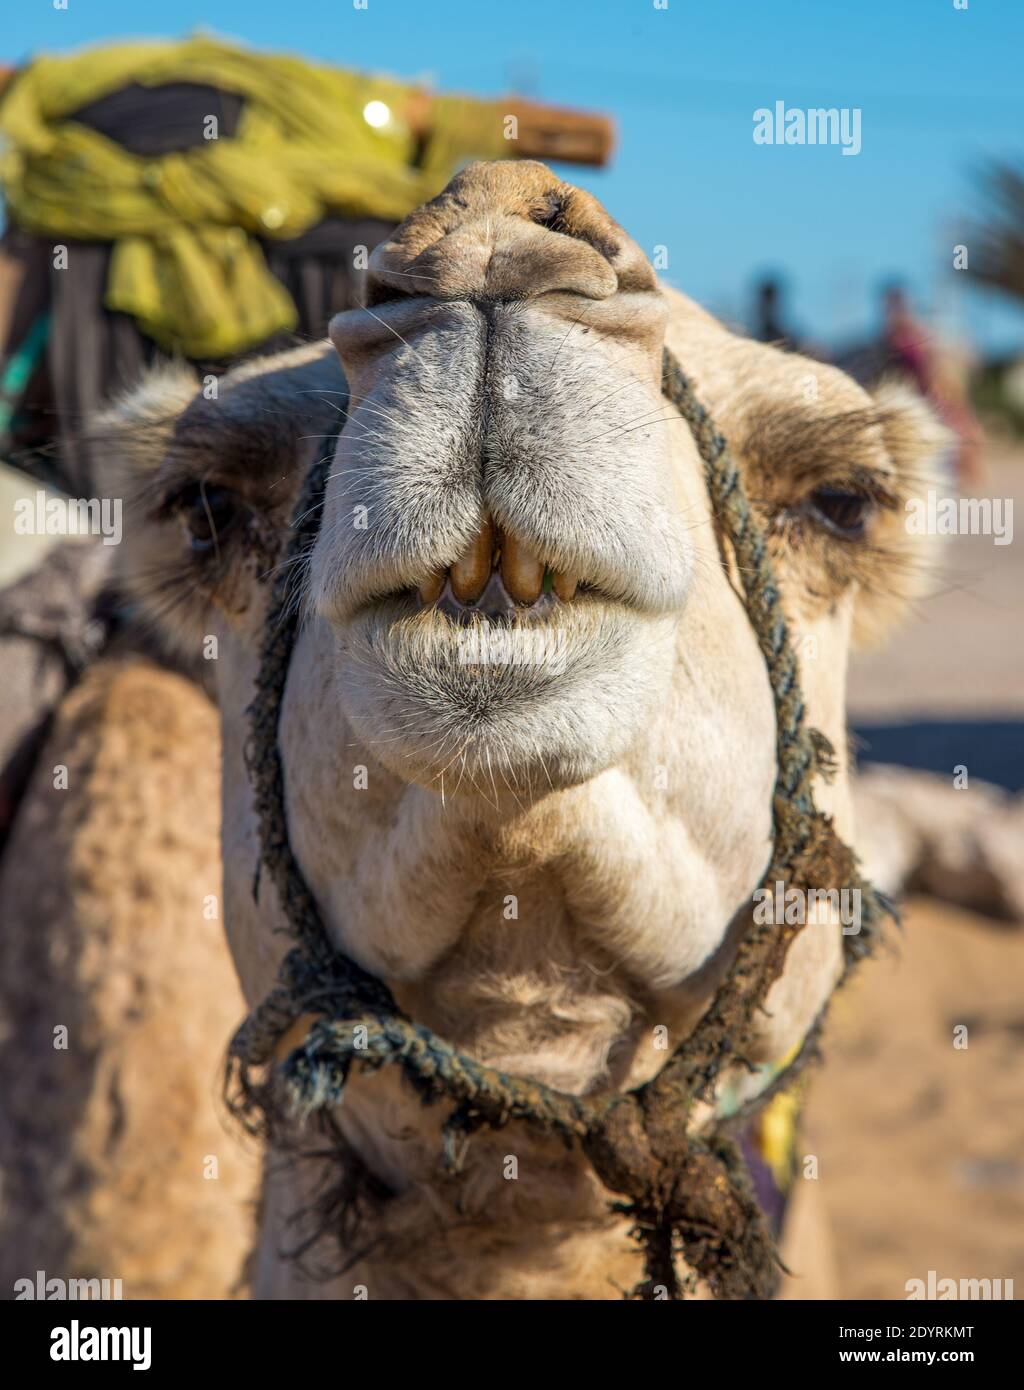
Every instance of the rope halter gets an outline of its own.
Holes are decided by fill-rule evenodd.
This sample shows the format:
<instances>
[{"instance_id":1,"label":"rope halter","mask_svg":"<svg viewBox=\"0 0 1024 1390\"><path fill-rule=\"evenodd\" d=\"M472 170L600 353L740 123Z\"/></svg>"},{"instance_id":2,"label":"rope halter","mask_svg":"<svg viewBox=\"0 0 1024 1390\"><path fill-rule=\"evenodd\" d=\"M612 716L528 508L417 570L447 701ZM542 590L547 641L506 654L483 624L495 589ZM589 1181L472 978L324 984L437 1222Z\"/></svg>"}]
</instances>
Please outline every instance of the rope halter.
<instances>
[{"instance_id":1,"label":"rope halter","mask_svg":"<svg viewBox=\"0 0 1024 1390\"><path fill-rule=\"evenodd\" d=\"M604 1186L625 1199L616 1208L628 1214L645 1259L637 1296L682 1297L677 1254L722 1298L771 1297L779 1267L772 1237L755 1200L733 1131L770 1092L766 1091L738 1115L692 1132L695 1103L713 1100L715 1083L725 1068L746 1062L756 1015L782 970L799 925L756 922L753 913L730 970L696 1028L678 1044L656 1077L633 1091L590 1097L567 1094L526 1077L505 1074L464 1053L399 1010L388 988L330 945L320 911L289 844L278 730L282 700L300 617L291 599L294 567L308 557L316 538L335 440L309 471L295 510L289 551L271 595L250 723L248 762L260 832L260 865L271 876L295 944L284 957L275 989L249 1016L231 1041L225 1085L230 1106L249 1128L273 1136L284 1122L338 1105L354 1064L369 1072L395 1064L424 1104L442 1102L450 1108L443 1130L446 1160L452 1165L465 1137L484 1126L495 1130L516 1121L581 1147ZM844 935L844 973L867 952L890 905L860 876L855 856L814 803L812 780L831 771L829 743L807 725L796 660L762 527L754 513L729 450L672 353L664 351L662 391L687 420L700 453L714 517L733 550L749 618L766 664L777 718L777 774L773 799L773 850L761 887L852 888L861 893L862 921L858 935ZM815 1053L821 1016L782 1081ZM284 1034L294 1043L279 1062Z\"/></svg>"}]
</instances>

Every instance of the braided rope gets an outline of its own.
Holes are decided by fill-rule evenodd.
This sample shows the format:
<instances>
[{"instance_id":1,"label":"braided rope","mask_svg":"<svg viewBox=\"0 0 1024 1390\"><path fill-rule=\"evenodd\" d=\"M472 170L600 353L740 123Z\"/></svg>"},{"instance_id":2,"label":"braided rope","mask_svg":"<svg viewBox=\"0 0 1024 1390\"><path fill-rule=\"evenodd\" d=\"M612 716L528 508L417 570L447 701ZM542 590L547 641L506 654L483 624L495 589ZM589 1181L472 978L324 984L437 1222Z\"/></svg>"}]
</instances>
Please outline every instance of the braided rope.
<instances>
[{"instance_id":1,"label":"braided rope","mask_svg":"<svg viewBox=\"0 0 1024 1390\"><path fill-rule=\"evenodd\" d=\"M271 596L255 696L251 704L248 764L260 828L261 865L269 870L297 946L284 957L277 986L237 1031L229 1051L226 1091L230 1106L253 1128L262 1119L270 1133L282 1088L290 1113L301 1117L339 1102L354 1062L371 1071L394 1062L425 1103L444 1100L455 1106L444 1127L446 1155L453 1162L457 1138L485 1125L496 1129L518 1119L540 1132L580 1142L603 1182L630 1199L626 1206L646 1258L641 1294L664 1288L672 1298L682 1295L674 1263L677 1245L718 1297L769 1296L775 1280L776 1254L734 1143L714 1131L699 1138L687 1131L695 1099L709 1099L722 1066L742 1062L755 1015L780 974L797 927L752 924L739 945L733 966L695 1030L681 1042L657 1076L634 1092L587 1099L484 1065L401 1013L386 986L330 946L318 908L289 844L277 737L281 705L300 614L292 586L315 542L334 441L309 472L296 508L292 542ZM761 886L771 889L776 881L855 886L863 893L861 936L844 938L847 968L865 952L888 904L859 876L855 858L813 803L812 778L828 771L828 742L807 726L796 661L762 526L755 517L728 447L674 356L665 349L662 390L688 422L703 461L713 514L732 546L750 620L766 663L777 720L777 775L773 803L773 853ZM278 1068L270 1065L283 1033L310 1012L319 1017Z\"/></svg>"}]
</instances>

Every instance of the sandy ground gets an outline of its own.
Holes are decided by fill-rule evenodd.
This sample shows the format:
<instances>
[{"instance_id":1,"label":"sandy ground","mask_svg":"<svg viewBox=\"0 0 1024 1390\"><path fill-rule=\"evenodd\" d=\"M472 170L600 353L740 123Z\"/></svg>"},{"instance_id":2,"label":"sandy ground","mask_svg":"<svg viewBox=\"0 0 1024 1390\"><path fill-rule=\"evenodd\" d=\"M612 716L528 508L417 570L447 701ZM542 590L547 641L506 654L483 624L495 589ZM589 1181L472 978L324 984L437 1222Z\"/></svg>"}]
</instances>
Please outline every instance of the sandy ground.
<instances>
[{"instance_id":1,"label":"sandy ground","mask_svg":"<svg viewBox=\"0 0 1024 1390\"><path fill-rule=\"evenodd\" d=\"M904 1299L906 1281L936 1271L937 1278L1013 1278L1020 1297L1024 1286L1024 933L920 898L906 905L903 934L894 936L891 951L864 966L850 986L836 998L825 1041L826 1062L815 1077L805 1120L802 1151L818 1156L820 1194L829 1218L840 1296L861 1299ZM954 1048L954 1029L966 1025L966 1048Z\"/></svg>"}]
</instances>

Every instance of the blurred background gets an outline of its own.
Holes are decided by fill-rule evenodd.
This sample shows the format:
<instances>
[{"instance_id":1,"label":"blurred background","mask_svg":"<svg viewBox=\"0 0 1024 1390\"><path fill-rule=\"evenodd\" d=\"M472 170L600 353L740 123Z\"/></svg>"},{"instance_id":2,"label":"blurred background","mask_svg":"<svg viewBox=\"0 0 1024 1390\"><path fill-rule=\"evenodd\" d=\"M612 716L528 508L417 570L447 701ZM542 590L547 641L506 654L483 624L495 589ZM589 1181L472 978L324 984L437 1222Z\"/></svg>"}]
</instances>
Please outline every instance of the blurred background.
<instances>
[{"instance_id":1,"label":"blurred background","mask_svg":"<svg viewBox=\"0 0 1024 1390\"><path fill-rule=\"evenodd\" d=\"M329 315L359 296L360 255L470 157L539 157L595 193L649 254L661 276L742 331L841 365L867 384L897 373L928 398L953 432L947 490L1009 504L1024 497L1024 8L1009 1L957 8L951 0L878 0L824 9L818 0L727 0L697 7L680 0L522 0L512 8L462 0L302 0L282 8L247 0L72 3L22 7L6 16L0 43L0 177L6 197L0 264L0 486L3 511L40 485L88 496L93 462L81 428L89 411L160 356L183 355L214 374L242 355L323 333ZM818 1157L838 1294L900 1299L911 1277L1024 1278L1024 815L1024 569L1020 543L983 534L950 536L934 592L889 649L857 657L851 673L851 721L860 764L864 856L884 885L909 894L902 937L837 1000L826 1067L813 1088L803 1146ZM143 162L198 149L197 112L216 113L224 141L243 140L248 84L272 84L276 138L301 140L311 163L332 138L350 152L349 169L316 173L313 207L300 212L251 181L236 186L241 242L207 247L219 293L255 283L263 317L182 315L180 295L203 296L180 247L140 252L149 205L112 196L122 174L90 143L54 152L46 141L67 116ZM860 111L860 148L754 143L755 112L776 106ZM22 576L53 541L0 530L0 581ZM129 40L184 40L197 44L163 66L168 50L112 48ZM73 283L52 261L56 241L82 249ZM38 63L44 55L75 56L98 44L74 69ZM956 1026L969 1026L970 1047L953 1050ZM47 181L59 157L65 181ZM284 54L310 66L276 66ZM331 114L309 116L314 97Z\"/></svg>"}]
</instances>

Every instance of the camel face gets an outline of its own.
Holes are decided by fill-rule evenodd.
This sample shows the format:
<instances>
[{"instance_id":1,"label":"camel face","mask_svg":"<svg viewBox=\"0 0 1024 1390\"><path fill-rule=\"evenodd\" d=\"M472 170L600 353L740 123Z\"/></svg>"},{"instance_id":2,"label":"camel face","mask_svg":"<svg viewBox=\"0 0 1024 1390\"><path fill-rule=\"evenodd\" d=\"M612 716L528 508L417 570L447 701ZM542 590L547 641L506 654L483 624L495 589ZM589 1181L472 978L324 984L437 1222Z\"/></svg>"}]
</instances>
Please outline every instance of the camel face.
<instances>
[{"instance_id":1,"label":"camel face","mask_svg":"<svg viewBox=\"0 0 1024 1390\"><path fill-rule=\"evenodd\" d=\"M917 570L901 520L902 501L936 441L921 411L895 398L880 409L840 372L735 337L676 293L661 291L643 254L593 201L534 164L470 168L373 254L369 307L334 320L331 349L315 346L231 372L212 401L174 384L144 388L121 412L141 446L130 467L126 582L169 634L194 655L216 636L214 673L224 730L225 913L245 989L254 999L269 987L280 946L273 903L253 904L254 820L242 753L267 595L303 478L340 421L319 536L294 588L305 617L293 656L280 729L291 843L337 945L395 986L409 1011L491 1062L577 1090L649 1076L662 1058L648 1045L651 1020L685 1029L728 964L730 935L769 859L776 729L766 672L743 605L732 558L709 510L701 462L687 426L659 393L666 336L744 466L747 490L765 525L797 648L810 719L837 747L838 777L818 800L849 833L843 689L852 630L872 628L912 596ZM815 1017L839 970L840 934L822 931L799 938L765 1024L765 1057L782 1054Z\"/></svg>"}]
</instances>

